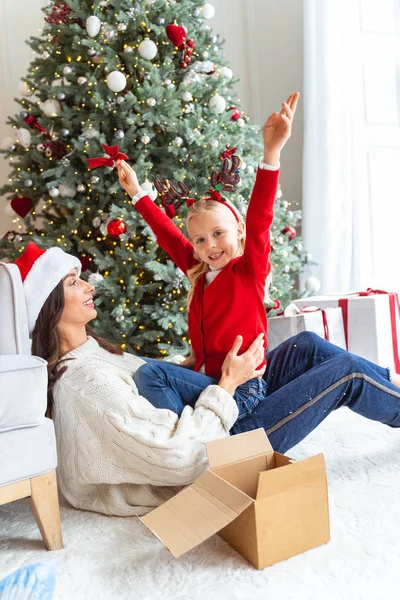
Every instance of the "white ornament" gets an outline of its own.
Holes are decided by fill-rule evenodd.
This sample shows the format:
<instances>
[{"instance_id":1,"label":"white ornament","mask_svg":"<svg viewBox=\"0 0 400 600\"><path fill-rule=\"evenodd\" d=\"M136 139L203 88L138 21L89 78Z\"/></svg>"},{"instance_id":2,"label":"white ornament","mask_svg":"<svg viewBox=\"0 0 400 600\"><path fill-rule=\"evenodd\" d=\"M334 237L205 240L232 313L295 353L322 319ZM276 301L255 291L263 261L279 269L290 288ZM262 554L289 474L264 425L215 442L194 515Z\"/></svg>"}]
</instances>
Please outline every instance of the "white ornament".
<instances>
[{"instance_id":1,"label":"white ornament","mask_svg":"<svg viewBox=\"0 0 400 600\"><path fill-rule=\"evenodd\" d=\"M157 47L155 43L151 40L147 38L143 40L139 46L138 51L141 57L146 60L152 60L157 54Z\"/></svg>"},{"instance_id":2,"label":"white ornament","mask_svg":"<svg viewBox=\"0 0 400 600\"><path fill-rule=\"evenodd\" d=\"M183 143L183 139L181 137L177 136L173 141L173 144L178 147L180 147Z\"/></svg>"},{"instance_id":3,"label":"white ornament","mask_svg":"<svg viewBox=\"0 0 400 600\"><path fill-rule=\"evenodd\" d=\"M54 188L50 188L49 193L49 194L52 198L56 198L59 197L60 193L59 189L56 187L52 187Z\"/></svg>"},{"instance_id":4,"label":"white ornament","mask_svg":"<svg viewBox=\"0 0 400 600\"><path fill-rule=\"evenodd\" d=\"M215 114L219 114L223 113L226 109L226 102L224 98L218 94L214 95L216 96L212 96L209 102L209 107L211 111Z\"/></svg>"},{"instance_id":5,"label":"white ornament","mask_svg":"<svg viewBox=\"0 0 400 600\"><path fill-rule=\"evenodd\" d=\"M68 75L72 73L72 71L73 71L71 67L67 65L63 69L63 73L64 75Z\"/></svg>"},{"instance_id":6,"label":"white ornament","mask_svg":"<svg viewBox=\"0 0 400 600\"><path fill-rule=\"evenodd\" d=\"M147 104L151 107L155 106L156 102L157 101L153 98L149 98L148 100L147 98Z\"/></svg>"},{"instance_id":7,"label":"white ornament","mask_svg":"<svg viewBox=\"0 0 400 600\"><path fill-rule=\"evenodd\" d=\"M146 145L150 142L150 137L147 135L143 135L141 138L142 143Z\"/></svg>"},{"instance_id":8,"label":"white ornament","mask_svg":"<svg viewBox=\"0 0 400 600\"><path fill-rule=\"evenodd\" d=\"M227 80L225 81L229 81L231 80L233 76L233 72L232 71L229 67L225 66L224 66L219 69L219 74L221 78Z\"/></svg>"},{"instance_id":9,"label":"white ornament","mask_svg":"<svg viewBox=\"0 0 400 600\"><path fill-rule=\"evenodd\" d=\"M211 147L216 148L218 148L219 144L219 141L217 140L213 140L211 143Z\"/></svg>"},{"instance_id":10,"label":"white ornament","mask_svg":"<svg viewBox=\"0 0 400 600\"><path fill-rule=\"evenodd\" d=\"M20 93L24 96L31 96L33 93L33 91L25 81L21 81L19 85L19 89Z\"/></svg>"},{"instance_id":11,"label":"white ornament","mask_svg":"<svg viewBox=\"0 0 400 600\"><path fill-rule=\"evenodd\" d=\"M203 15L205 19L210 19L214 17L215 13L215 7L211 4L208 3L204 5L202 11L203 11Z\"/></svg>"},{"instance_id":12,"label":"white ornament","mask_svg":"<svg viewBox=\"0 0 400 600\"><path fill-rule=\"evenodd\" d=\"M60 184L58 189L60 193L61 197L67 197L71 198L75 197L75 196L77 192L76 187L71 185L65 184Z\"/></svg>"},{"instance_id":13,"label":"white ornament","mask_svg":"<svg viewBox=\"0 0 400 600\"><path fill-rule=\"evenodd\" d=\"M101 27L101 23L100 19L96 16L92 15L94 16L89 16L86 20L86 29L88 34L90 38L92 38L96 37L99 32Z\"/></svg>"},{"instance_id":14,"label":"white ornament","mask_svg":"<svg viewBox=\"0 0 400 600\"><path fill-rule=\"evenodd\" d=\"M98 283L104 280L103 276L99 273L91 273L88 278L88 283L95 286L96 284L97 283Z\"/></svg>"},{"instance_id":15,"label":"white ornament","mask_svg":"<svg viewBox=\"0 0 400 600\"><path fill-rule=\"evenodd\" d=\"M244 127L245 125L245 120L243 118L239 118L236 122L237 126L240 127Z\"/></svg>"},{"instance_id":16,"label":"white ornament","mask_svg":"<svg viewBox=\"0 0 400 600\"><path fill-rule=\"evenodd\" d=\"M57 117L61 110L61 107L58 101L54 99L49 99L44 102L45 103L40 103L40 107L46 116L51 117Z\"/></svg>"},{"instance_id":17,"label":"white ornament","mask_svg":"<svg viewBox=\"0 0 400 600\"><path fill-rule=\"evenodd\" d=\"M151 182L147 179L142 183L141 188L148 193L149 197L154 201L157 197L158 193L157 191Z\"/></svg>"},{"instance_id":18,"label":"white ornament","mask_svg":"<svg viewBox=\"0 0 400 600\"><path fill-rule=\"evenodd\" d=\"M30 146L31 142L31 132L24 128L19 128L17 131L17 140L24 148L28 148Z\"/></svg>"},{"instance_id":19,"label":"white ornament","mask_svg":"<svg viewBox=\"0 0 400 600\"><path fill-rule=\"evenodd\" d=\"M83 76L79 76L81 77L78 77L77 82L79 85L83 85L87 83L87 78Z\"/></svg>"},{"instance_id":20,"label":"white ornament","mask_svg":"<svg viewBox=\"0 0 400 600\"><path fill-rule=\"evenodd\" d=\"M312 293L316 293L320 290L321 286L321 283L318 278L314 277L309 277L305 282L305 288L307 292Z\"/></svg>"},{"instance_id":21,"label":"white ornament","mask_svg":"<svg viewBox=\"0 0 400 600\"><path fill-rule=\"evenodd\" d=\"M7 216L11 217L15 217L16 214L14 210L13 210L10 202L8 202L5 206L4 211L6 215Z\"/></svg>"},{"instance_id":22,"label":"white ornament","mask_svg":"<svg viewBox=\"0 0 400 600\"><path fill-rule=\"evenodd\" d=\"M99 137L100 135L99 131L94 128L87 127L89 128L84 129L82 133L85 138L90 139L95 139Z\"/></svg>"},{"instance_id":23,"label":"white ornament","mask_svg":"<svg viewBox=\"0 0 400 600\"><path fill-rule=\"evenodd\" d=\"M106 79L107 85L111 90L115 92L119 92L125 89L127 81L125 76L122 72L118 71L113 71L108 74Z\"/></svg>"},{"instance_id":24,"label":"white ornament","mask_svg":"<svg viewBox=\"0 0 400 600\"><path fill-rule=\"evenodd\" d=\"M5 138L4 138L2 142L1 146L3 150L7 150L12 146L15 144L15 140L13 137L9 136Z\"/></svg>"},{"instance_id":25,"label":"white ornament","mask_svg":"<svg viewBox=\"0 0 400 600\"><path fill-rule=\"evenodd\" d=\"M193 113L195 108L194 104L192 103L188 103L186 106L186 113Z\"/></svg>"},{"instance_id":26,"label":"white ornament","mask_svg":"<svg viewBox=\"0 0 400 600\"><path fill-rule=\"evenodd\" d=\"M183 101L186 102L191 102L193 98L192 94L188 91L186 91L182 96Z\"/></svg>"},{"instance_id":27,"label":"white ornament","mask_svg":"<svg viewBox=\"0 0 400 600\"><path fill-rule=\"evenodd\" d=\"M254 167L252 165L248 165L247 168L247 172L251 174L253 174L255 171Z\"/></svg>"}]
</instances>

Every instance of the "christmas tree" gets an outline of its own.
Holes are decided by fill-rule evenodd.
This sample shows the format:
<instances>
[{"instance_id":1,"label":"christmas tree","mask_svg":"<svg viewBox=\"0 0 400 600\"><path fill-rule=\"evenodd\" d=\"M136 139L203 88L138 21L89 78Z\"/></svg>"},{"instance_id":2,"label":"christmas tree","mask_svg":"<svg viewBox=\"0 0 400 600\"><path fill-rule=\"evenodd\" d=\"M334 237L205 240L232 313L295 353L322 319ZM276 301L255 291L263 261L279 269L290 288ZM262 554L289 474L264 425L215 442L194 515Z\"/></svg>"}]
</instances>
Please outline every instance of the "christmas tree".
<instances>
[{"instance_id":1,"label":"christmas tree","mask_svg":"<svg viewBox=\"0 0 400 600\"><path fill-rule=\"evenodd\" d=\"M161 202L152 183L155 177L166 177L172 181L182 180L197 197L207 193L211 169L219 170L220 156L227 148L236 148L243 161L239 192L228 198L245 214L262 148L262 132L247 117L234 92L235 79L223 53L223 43L206 22L215 12L211 3L199 8L196 0L69 0L63 3L50 3L45 12L43 35L28 40L36 55L21 85L21 111L9 119L14 135L2 143L11 168L9 183L0 190L10 199L7 209L14 217L16 231L9 232L1 242L2 254L12 261L30 240L44 247L57 245L81 259L84 275L96 284L97 331L127 348L149 357L188 351L186 300L189 285L182 273L157 246L153 235L132 207L129 199L119 185L114 160L118 151L128 156L142 184L156 202ZM272 249L273 282L270 290L272 314L296 295L295 280L310 257L304 252L295 227L302 214L292 209L279 192L276 204L276 215L272 230ZM98 170L89 170L87 158L104 157ZM173 216L179 227L184 228L185 214Z\"/></svg>"}]
</instances>

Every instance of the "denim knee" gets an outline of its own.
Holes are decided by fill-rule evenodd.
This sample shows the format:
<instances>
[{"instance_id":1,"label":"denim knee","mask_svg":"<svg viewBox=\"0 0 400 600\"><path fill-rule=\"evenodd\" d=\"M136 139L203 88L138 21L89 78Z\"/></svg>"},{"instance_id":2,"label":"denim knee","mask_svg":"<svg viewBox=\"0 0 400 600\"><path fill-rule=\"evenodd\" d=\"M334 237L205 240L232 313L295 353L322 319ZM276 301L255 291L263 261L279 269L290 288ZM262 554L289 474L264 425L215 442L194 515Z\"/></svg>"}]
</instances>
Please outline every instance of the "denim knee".
<instances>
[{"instance_id":1,"label":"denim knee","mask_svg":"<svg viewBox=\"0 0 400 600\"><path fill-rule=\"evenodd\" d=\"M147 362L139 367L139 369L134 373L133 378L137 386L140 387L140 385L145 384L150 380L154 380L155 377L159 378L163 371L159 367L160 365L155 361L153 362Z\"/></svg>"}]
</instances>

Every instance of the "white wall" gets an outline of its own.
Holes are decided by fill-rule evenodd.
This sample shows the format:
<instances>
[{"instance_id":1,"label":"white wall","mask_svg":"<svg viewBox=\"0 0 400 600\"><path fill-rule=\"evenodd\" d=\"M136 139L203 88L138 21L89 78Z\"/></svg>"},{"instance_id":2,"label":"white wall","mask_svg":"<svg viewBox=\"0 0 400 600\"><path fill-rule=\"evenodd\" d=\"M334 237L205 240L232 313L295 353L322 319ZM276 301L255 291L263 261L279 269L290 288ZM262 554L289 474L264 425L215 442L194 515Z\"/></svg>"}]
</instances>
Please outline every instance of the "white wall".
<instances>
[{"instance_id":1,"label":"white wall","mask_svg":"<svg viewBox=\"0 0 400 600\"><path fill-rule=\"evenodd\" d=\"M280 111L281 103L294 91L303 92L303 0L210 0L216 9L216 15L208 22L226 41L225 47L226 57L230 61L235 75L242 78L237 90L244 109L255 122L262 126L268 116L275 110ZM300 98L292 135L282 154L282 170L280 179L284 196L289 202L301 204L302 188L303 106Z\"/></svg>"},{"instance_id":2,"label":"white wall","mask_svg":"<svg viewBox=\"0 0 400 600\"><path fill-rule=\"evenodd\" d=\"M236 76L242 78L237 90L244 109L253 120L262 125L269 113L280 109L281 102L293 91L302 91L302 0L211 0L216 9L216 16L207 22L226 40L225 52ZM30 48L23 42L31 35L36 35L43 23L43 15L39 9L46 4L46 0L0 0L0 84L2 91L0 99L0 143L11 131L5 123L7 116L15 113L19 109L13 100L14 96L19 96L18 87L20 78L25 74L32 56ZM300 102L292 137L283 153L281 182L285 198L294 204L301 201L302 132L303 128L302 107ZM11 219L4 215L5 198L0 198L0 236L12 227ZM8 163L0 156L0 186L5 182L8 172ZM24 13L30 17L23 18Z\"/></svg>"}]
</instances>

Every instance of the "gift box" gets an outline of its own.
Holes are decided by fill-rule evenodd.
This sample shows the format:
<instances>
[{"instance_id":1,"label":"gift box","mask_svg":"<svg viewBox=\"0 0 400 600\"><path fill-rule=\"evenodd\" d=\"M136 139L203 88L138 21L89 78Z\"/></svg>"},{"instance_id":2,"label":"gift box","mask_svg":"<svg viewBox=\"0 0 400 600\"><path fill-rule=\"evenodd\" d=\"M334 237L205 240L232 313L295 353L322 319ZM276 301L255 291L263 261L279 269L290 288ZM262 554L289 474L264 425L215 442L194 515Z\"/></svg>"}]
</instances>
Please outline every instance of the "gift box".
<instances>
[{"instance_id":1,"label":"gift box","mask_svg":"<svg viewBox=\"0 0 400 600\"><path fill-rule=\"evenodd\" d=\"M321 337L346 350L346 344L343 320L342 311L339 307L323 309L313 306L300 307L292 303L285 310L283 316L272 317L268 319L268 351L273 349L284 341L303 331L310 331L315 333Z\"/></svg>"},{"instance_id":2,"label":"gift box","mask_svg":"<svg viewBox=\"0 0 400 600\"><path fill-rule=\"evenodd\" d=\"M343 294L319 296L293 301L297 306L302 308L311 304L324 309L338 307L342 310L347 349L351 352L365 358L378 365L389 368L394 372L400 373L399 348L398 344L399 308L399 299L397 294L379 290L369 289L365 291L347 295Z\"/></svg>"}]
</instances>

